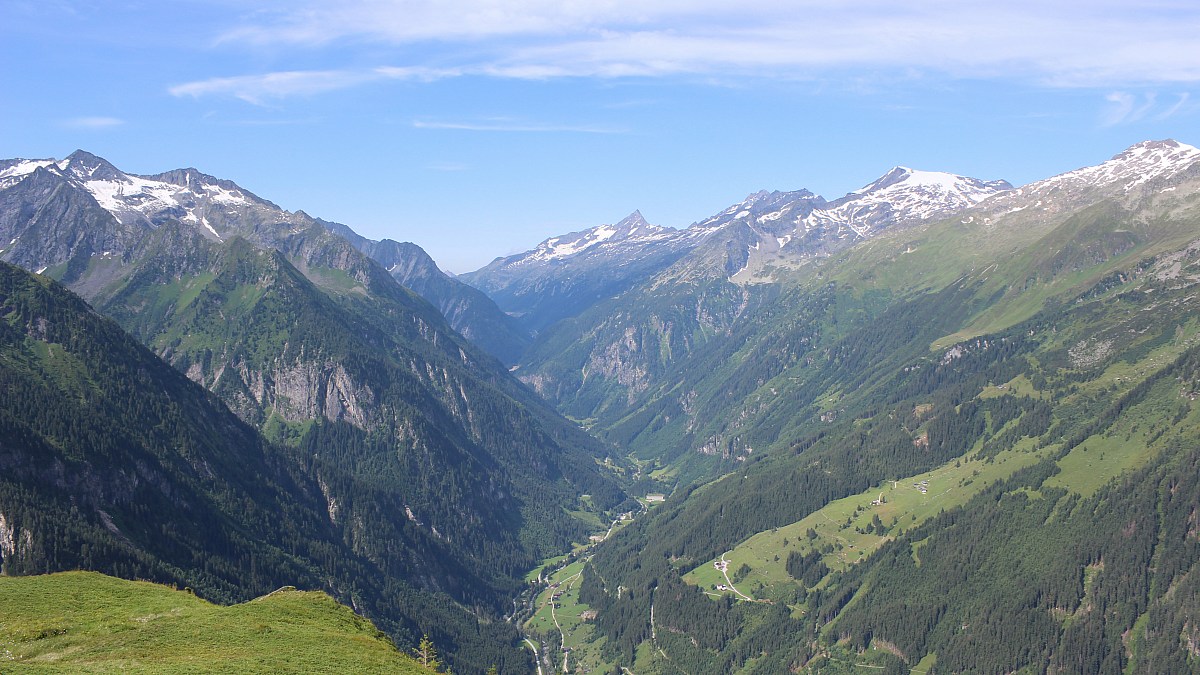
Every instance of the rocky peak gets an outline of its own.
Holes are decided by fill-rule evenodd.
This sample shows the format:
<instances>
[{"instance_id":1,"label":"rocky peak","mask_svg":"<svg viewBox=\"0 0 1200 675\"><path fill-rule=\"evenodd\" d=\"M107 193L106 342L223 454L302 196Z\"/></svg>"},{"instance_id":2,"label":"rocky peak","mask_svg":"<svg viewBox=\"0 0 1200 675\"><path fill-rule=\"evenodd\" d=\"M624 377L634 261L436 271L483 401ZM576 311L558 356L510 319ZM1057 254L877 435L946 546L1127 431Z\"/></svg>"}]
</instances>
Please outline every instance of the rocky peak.
<instances>
[{"instance_id":1,"label":"rocky peak","mask_svg":"<svg viewBox=\"0 0 1200 675\"><path fill-rule=\"evenodd\" d=\"M1074 170L1026 185L1010 193L994 204L994 210L1009 212L1028 210L1053 211L1063 205L1077 206L1083 202L1099 199L1118 199L1136 201L1158 191L1171 189L1171 185L1162 186L1183 177L1200 175L1200 149L1173 140L1141 141L1102 163ZM1042 203L1052 196L1057 207Z\"/></svg>"},{"instance_id":2,"label":"rocky peak","mask_svg":"<svg viewBox=\"0 0 1200 675\"><path fill-rule=\"evenodd\" d=\"M176 169L161 173L142 177L147 180L176 186L200 196L223 193L232 198L239 199L259 204L278 210L282 210L276 205L249 192L231 180L217 178L189 167L190 168Z\"/></svg>"},{"instance_id":3,"label":"rocky peak","mask_svg":"<svg viewBox=\"0 0 1200 675\"><path fill-rule=\"evenodd\" d=\"M1140 142L1118 154L1100 166L1108 165L1111 169L1124 169L1117 172L1123 175L1138 174L1155 176L1173 174L1190 167L1200 161L1200 149L1171 139Z\"/></svg>"},{"instance_id":4,"label":"rocky peak","mask_svg":"<svg viewBox=\"0 0 1200 675\"><path fill-rule=\"evenodd\" d=\"M635 210L630 215L623 219L613 226L616 231L612 239L622 238L638 234L643 228L654 229L657 227L647 222L639 210Z\"/></svg>"},{"instance_id":5,"label":"rocky peak","mask_svg":"<svg viewBox=\"0 0 1200 675\"><path fill-rule=\"evenodd\" d=\"M830 203L824 208L814 211L809 220L835 222L861 236L884 227L949 216L972 206L992 196L1012 189L1011 184L1003 180L986 181L945 172L924 171L898 166L863 188Z\"/></svg>"},{"instance_id":6,"label":"rocky peak","mask_svg":"<svg viewBox=\"0 0 1200 675\"><path fill-rule=\"evenodd\" d=\"M66 175L82 181L121 181L127 178L126 174L118 169L106 160L84 150L77 150L70 155L66 159L60 166Z\"/></svg>"},{"instance_id":7,"label":"rocky peak","mask_svg":"<svg viewBox=\"0 0 1200 675\"><path fill-rule=\"evenodd\" d=\"M824 206L827 202L824 198L805 189L794 191L769 191L763 190L750 194L742 201L709 218L694 224L686 231L695 236L704 236L735 221L751 218L760 226L769 226L773 223L790 223L809 214L813 209Z\"/></svg>"},{"instance_id":8,"label":"rocky peak","mask_svg":"<svg viewBox=\"0 0 1200 675\"><path fill-rule=\"evenodd\" d=\"M866 199L875 200L881 199L893 201L903 200L905 194L916 194L921 199L931 202L931 206L959 208L972 205L996 193L1012 189L1013 185L1003 180L987 181L946 172L924 171L898 165L870 184L830 204L832 208L847 203Z\"/></svg>"}]
</instances>

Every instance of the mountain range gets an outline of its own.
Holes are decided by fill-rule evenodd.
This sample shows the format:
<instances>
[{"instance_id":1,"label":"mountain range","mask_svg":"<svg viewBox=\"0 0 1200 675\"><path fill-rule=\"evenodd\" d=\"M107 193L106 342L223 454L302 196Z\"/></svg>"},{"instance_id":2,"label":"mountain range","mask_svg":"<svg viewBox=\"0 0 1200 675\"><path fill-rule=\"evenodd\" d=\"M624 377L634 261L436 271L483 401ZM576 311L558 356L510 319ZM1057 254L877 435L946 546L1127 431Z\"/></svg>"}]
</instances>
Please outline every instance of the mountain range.
<instances>
[{"instance_id":1,"label":"mountain range","mask_svg":"<svg viewBox=\"0 0 1200 675\"><path fill-rule=\"evenodd\" d=\"M960 672L1186 672L1196 668L1194 583L1200 558L1193 526L1195 439L1196 284L1200 281L1200 151L1173 140L1138 144L1100 164L968 201L927 218L867 229L853 245L837 241L856 227L824 230L832 243L761 267L753 280L736 274L748 239L728 233L715 246L698 248L615 298L607 298L540 335L516 372L564 410L631 454L646 473L679 481L675 495L599 550L584 571L573 611L596 612L595 624L575 628L569 639L593 646L593 657L641 672L849 672L855 662L883 669ZM748 221L782 210L738 207L724 213ZM803 222L822 207L804 205L791 220Z\"/></svg>"},{"instance_id":2,"label":"mountain range","mask_svg":"<svg viewBox=\"0 0 1200 675\"><path fill-rule=\"evenodd\" d=\"M694 405L703 390L687 379L722 377L739 360L748 318L781 304L779 296L795 276L807 274L814 264L869 239L956 214L994 195L1011 190L1010 184L898 167L863 188L831 202L809 191L759 192L683 230L650 227L636 213L617 226L605 226L548 240L532 251L496 261L462 279L488 292L505 309L539 333L518 364L518 376L571 417L588 421L594 433L632 451L641 459L670 461L683 455L685 464L698 464L696 476L706 473L713 457L731 458L744 454L745 443L710 426L725 423L725 417ZM721 406L732 394L713 391L713 406ZM542 318L559 320L547 326ZM703 353L708 363L694 360Z\"/></svg>"},{"instance_id":3,"label":"mountain range","mask_svg":"<svg viewBox=\"0 0 1200 675\"><path fill-rule=\"evenodd\" d=\"M741 285L770 274L770 269L830 254L883 231L952 214L1013 186L1004 181L984 181L950 174L895 167L870 185L831 202L806 190L787 192L761 191L711 217L680 230L651 225L636 211L618 223L550 238L528 252L498 259L461 279L487 292L505 311L518 317L530 330L541 332L557 320L576 316L596 302L617 295L666 271L683 258L675 274L723 274Z\"/></svg>"},{"instance_id":4,"label":"mountain range","mask_svg":"<svg viewBox=\"0 0 1200 675\"><path fill-rule=\"evenodd\" d=\"M892 672L1188 672L1200 666L1200 539L1196 535L1200 321L1200 149L1171 140L1142 142L1102 163L1022 186L900 167L833 202L807 191L759 192L683 230L652 226L637 211L618 223L560 236L451 280L417 246L365 239L343 225L284 211L232 184L189 170L134 177L85 152L60 160L0 161L0 258L43 276L4 266L3 343L5 477L0 494L0 565L20 574L78 567L187 584L218 600L249 599L287 576L349 603L406 645L429 632L463 671L529 672L518 642L541 643L539 669L582 667L655 673L855 672L856 664ZM554 558L603 528L591 547ZM631 501L661 491L667 503Z\"/></svg>"}]
</instances>

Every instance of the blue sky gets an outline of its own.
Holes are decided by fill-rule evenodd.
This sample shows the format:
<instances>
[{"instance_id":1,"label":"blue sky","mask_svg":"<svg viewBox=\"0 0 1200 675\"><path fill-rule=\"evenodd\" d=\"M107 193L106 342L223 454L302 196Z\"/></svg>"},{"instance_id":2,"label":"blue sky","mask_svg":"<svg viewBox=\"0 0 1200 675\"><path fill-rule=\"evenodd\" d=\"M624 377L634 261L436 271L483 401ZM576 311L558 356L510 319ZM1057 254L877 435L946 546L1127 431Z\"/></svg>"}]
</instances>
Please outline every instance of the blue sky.
<instances>
[{"instance_id":1,"label":"blue sky","mask_svg":"<svg viewBox=\"0 0 1200 675\"><path fill-rule=\"evenodd\" d=\"M61 157L80 147L105 157L127 172L150 174L186 165L228 179L288 209L346 223L368 237L415 241L451 272L465 272L556 234L617 221L636 208L655 224L684 228L761 189L809 189L832 199L866 184L896 164L1023 183L1106 159L1137 141L1169 137L1200 146L1200 4L1191 2L913 0L898 2L720 0L370 0L257 2L0 0L0 157Z\"/></svg>"}]
</instances>

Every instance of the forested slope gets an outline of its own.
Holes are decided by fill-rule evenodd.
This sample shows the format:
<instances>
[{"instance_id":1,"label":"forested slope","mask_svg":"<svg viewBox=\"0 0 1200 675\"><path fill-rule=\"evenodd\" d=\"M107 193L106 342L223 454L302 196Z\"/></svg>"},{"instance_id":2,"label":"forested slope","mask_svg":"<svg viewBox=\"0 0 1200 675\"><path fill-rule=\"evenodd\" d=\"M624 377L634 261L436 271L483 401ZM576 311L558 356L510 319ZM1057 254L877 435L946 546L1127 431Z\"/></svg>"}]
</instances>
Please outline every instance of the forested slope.
<instances>
[{"instance_id":1,"label":"forested slope","mask_svg":"<svg viewBox=\"0 0 1200 675\"><path fill-rule=\"evenodd\" d=\"M0 263L0 493L0 567L6 575L24 575L82 568L190 587L203 597L222 602L244 601L285 585L324 590L375 620L403 646L429 632L463 669L484 669L492 662L508 672L524 672L526 661L516 647L517 634L506 624L482 621L448 599L406 581L413 573L430 575L426 583L476 572L455 568L449 559L424 572L420 566L436 559L442 542L417 525L396 523L391 547L377 552L355 544L354 528L374 525L367 517L375 511L402 508L376 489L362 489L349 505L326 498L329 484L356 485L351 476L318 459L265 441L212 395L169 366L57 283ZM337 517L342 507L362 515L354 523ZM394 574L390 566L411 565L408 578ZM427 550L426 559L399 556Z\"/></svg>"}]
</instances>

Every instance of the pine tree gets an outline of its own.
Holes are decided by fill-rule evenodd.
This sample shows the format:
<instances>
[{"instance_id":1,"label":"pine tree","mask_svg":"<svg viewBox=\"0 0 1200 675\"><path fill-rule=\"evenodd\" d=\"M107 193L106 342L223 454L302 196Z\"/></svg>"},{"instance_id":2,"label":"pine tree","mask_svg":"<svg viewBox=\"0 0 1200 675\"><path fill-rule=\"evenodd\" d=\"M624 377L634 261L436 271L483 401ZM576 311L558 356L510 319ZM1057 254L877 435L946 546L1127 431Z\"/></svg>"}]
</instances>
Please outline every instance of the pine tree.
<instances>
[{"instance_id":1,"label":"pine tree","mask_svg":"<svg viewBox=\"0 0 1200 675\"><path fill-rule=\"evenodd\" d=\"M437 651L435 647L427 634L423 634L418 646L412 650L412 654L420 664L424 668L431 671L438 672L442 665L438 658Z\"/></svg>"}]
</instances>

